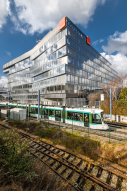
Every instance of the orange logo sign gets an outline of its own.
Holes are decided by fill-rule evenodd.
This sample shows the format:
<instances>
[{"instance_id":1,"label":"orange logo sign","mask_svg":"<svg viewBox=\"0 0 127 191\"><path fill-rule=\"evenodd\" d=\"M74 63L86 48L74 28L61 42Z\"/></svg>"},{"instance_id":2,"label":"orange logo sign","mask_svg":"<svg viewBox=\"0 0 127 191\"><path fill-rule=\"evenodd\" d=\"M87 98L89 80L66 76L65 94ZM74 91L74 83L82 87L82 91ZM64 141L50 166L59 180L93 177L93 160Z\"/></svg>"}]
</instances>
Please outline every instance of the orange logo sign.
<instances>
[{"instance_id":1,"label":"orange logo sign","mask_svg":"<svg viewBox=\"0 0 127 191\"><path fill-rule=\"evenodd\" d=\"M86 40L87 44L91 45L91 41L89 37L87 35Z\"/></svg>"},{"instance_id":2,"label":"orange logo sign","mask_svg":"<svg viewBox=\"0 0 127 191\"><path fill-rule=\"evenodd\" d=\"M62 30L66 25L66 17L64 17L59 23L59 30Z\"/></svg>"}]
</instances>

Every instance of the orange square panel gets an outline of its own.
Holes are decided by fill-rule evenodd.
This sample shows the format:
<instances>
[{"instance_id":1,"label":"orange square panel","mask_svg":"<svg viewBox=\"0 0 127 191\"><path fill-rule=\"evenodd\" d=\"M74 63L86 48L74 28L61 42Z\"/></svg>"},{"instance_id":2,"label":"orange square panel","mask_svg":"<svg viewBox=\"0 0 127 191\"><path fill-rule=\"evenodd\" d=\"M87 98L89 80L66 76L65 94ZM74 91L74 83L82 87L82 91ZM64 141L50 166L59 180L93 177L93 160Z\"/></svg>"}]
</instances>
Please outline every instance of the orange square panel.
<instances>
[{"instance_id":1,"label":"orange square panel","mask_svg":"<svg viewBox=\"0 0 127 191\"><path fill-rule=\"evenodd\" d=\"M91 45L91 40L87 35L86 40L87 44L90 45Z\"/></svg>"},{"instance_id":2,"label":"orange square panel","mask_svg":"<svg viewBox=\"0 0 127 191\"><path fill-rule=\"evenodd\" d=\"M66 17L64 17L59 23L59 30L62 30L66 25Z\"/></svg>"}]
</instances>

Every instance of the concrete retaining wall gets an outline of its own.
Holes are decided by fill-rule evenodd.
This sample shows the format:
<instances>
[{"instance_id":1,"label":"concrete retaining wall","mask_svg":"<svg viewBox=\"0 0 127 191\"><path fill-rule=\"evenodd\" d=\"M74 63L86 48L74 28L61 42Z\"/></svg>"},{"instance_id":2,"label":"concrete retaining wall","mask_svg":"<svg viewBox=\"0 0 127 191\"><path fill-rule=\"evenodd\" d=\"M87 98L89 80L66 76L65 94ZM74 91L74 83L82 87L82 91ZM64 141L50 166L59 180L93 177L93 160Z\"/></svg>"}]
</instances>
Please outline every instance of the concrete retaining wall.
<instances>
[{"instance_id":1,"label":"concrete retaining wall","mask_svg":"<svg viewBox=\"0 0 127 191\"><path fill-rule=\"evenodd\" d=\"M119 115L112 115L112 119L113 121L122 122L127 122L127 116ZM106 114L105 116L104 114L104 118L106 118L110 119L110 114Z\"/></svg>"}]
</instances>

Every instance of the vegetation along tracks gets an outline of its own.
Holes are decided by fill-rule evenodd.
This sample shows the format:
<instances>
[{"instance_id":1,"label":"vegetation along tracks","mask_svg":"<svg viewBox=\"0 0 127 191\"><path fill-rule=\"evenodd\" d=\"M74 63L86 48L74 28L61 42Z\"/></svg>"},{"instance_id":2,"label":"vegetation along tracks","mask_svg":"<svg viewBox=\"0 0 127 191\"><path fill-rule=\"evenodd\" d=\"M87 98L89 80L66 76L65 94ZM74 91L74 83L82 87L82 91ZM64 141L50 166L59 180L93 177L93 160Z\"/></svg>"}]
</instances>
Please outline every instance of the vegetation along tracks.
<instances>
[{"instance_id":1,"label":"vegetation along tracks","mask_svg":"<svg viewBox=\"0 0 127 191\"><path fill-rule=\"evenodd\" d=\"M76 190L113 190L121 190L124 178L104 169L103 167L92 164L90 164L86 161L78 156L59 148L51 144L47 143L43 141L38 141L29 134L19 131L17 132L23 137L21 138L25 138L29 139L30 143L29 151L32 155L36 157L45 164L75 189ZM6 128L10 128L8 127L6 126Z\"/></svg>"}]
</instances>

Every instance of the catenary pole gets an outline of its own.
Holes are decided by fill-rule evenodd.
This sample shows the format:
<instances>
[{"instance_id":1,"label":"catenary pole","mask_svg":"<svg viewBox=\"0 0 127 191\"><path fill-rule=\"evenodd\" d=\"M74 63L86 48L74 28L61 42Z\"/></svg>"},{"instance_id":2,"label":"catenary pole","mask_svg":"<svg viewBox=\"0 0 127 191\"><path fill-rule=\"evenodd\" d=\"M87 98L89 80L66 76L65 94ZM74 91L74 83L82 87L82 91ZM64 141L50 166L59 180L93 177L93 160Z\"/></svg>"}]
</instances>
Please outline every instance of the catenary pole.
<instances>
[{"instance_id":1,"label":"catenary pole","mask_svg":"<svg viewBox=\"0 0 127 191\"><path fill-rule=\"evenodd\" d=\"M111 86L110 88L110 120L112 120L112 101L111 98L112 100L111 91Z\"/></svg>"},{"instance_id":2,"label":"catenary pole","mask_svg":"<svg viewBox=\"0 0 127 191\"><path fill-rule=\"evenodd\" d=\"M39 115L40 103L40 90L38 90L38 121L39 119Z\"/></svg>"},{"instance_id":3,"label":"catenary pole","mask_svg":"<svg viewBox=\"0 0 127 191\"><path fill-rule=\"evenodd\" d=\"M111 86L110 88L110 120L112 120L112 101L111 90ZM110 125L109 127L109 144L110 142Z\"/></svg>"}]
</instances>

